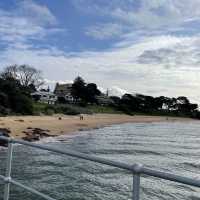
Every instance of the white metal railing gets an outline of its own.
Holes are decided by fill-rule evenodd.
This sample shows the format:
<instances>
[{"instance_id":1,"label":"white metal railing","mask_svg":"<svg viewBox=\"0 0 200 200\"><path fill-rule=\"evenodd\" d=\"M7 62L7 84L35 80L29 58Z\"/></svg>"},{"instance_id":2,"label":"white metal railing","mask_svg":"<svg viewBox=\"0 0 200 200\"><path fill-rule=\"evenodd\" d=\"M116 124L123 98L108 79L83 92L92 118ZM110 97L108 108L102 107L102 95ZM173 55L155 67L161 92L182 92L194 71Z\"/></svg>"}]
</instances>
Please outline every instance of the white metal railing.
<instances>
[{"instance_id":1,"label":"white metal railing","mask_svg":"<svg viewBox=\"0 0 200 200\"><path fill-rule=\"evenodd\" d=\"M139 164L130 165L123 163L100 158L86 154L73 151L65 151L55 148L44 145L28 142L21 140L14 139L1 136L0 135L0 140L2 140L8 143L7 157L6 174L5 176L0 175L0 180L1 178L4 182L5 186L4 193L4 199L2 200L9 200L10 190L10 185L12 184L16 186L20 187L41 197L42 197L47 200L56 200L34 189L24 185L16 181L11 178L12 155L13 149L13 144L15 143L24 145L36 148L53 152L57 153L86 160L110 166L115 167L122 169L127 170L132 173L133 177L133 190L132 199L134 200L138 200L140 199L139 194L140 196L140 179L142 174L167 180L192 186L199 187L200 187L200 180L197 180L190 178L169 173L162 172L144 167L143 165Z\"/></svg>"}]
</instances>

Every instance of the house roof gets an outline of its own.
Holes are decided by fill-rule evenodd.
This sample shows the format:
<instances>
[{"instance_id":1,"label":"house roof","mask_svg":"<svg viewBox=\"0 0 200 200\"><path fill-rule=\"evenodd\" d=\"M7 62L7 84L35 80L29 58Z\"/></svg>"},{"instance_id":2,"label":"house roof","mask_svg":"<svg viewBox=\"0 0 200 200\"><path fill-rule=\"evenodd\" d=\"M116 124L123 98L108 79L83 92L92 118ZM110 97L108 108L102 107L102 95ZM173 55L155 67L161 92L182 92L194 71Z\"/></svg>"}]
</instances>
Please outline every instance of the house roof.
<instances>
[{"instance_id":1,"label":"house roof","mask_svg":"<svg viewBox=\"0 0 200 200\"><path fill-rule=\"evenodd\" d=\"M62 84L57 83L54 91L55 94L61 94L61 93L66 95L67 94L71 93L72 83Z\"/></svg>"}]
</instances>

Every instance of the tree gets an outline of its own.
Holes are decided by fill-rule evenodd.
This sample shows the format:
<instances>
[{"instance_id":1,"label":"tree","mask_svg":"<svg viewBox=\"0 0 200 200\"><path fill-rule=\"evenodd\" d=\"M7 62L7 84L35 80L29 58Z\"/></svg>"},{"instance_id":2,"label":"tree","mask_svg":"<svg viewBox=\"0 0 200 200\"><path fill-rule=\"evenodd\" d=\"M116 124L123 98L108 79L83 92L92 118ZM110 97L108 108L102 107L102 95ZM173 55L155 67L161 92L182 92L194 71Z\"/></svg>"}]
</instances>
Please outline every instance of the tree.
<instances>
[{"instance_id":1,"label":"tree","mask_svg":"<svg viewBox=\"0 0 200 200\"><path fill-rule=\"evenodd\" d=\"M96 84L94 83L89 83L89 85L88 83L86 87L87 89L90 93L91 94L95 96L95 95L99 96L101 93L99 89L98 89Z\"/></svg>"},{"instance_id":2,"label":"tree","mask_svg":"<svg viewBox=\"0 0 200 200\"><path fill-rule=\"evenodd\" d=\"M198 104L191 104L191 102L189 106L190 108L190 112L196 112L198 108Z\"/></svg>"},{"instance_id":3,"label":"tree","mask_svg":"<svg viewBox=\"0 0 200 200\"><path fill-rule=\"evenodd\" d=\"M162 96L160 98L159 96L161 103L162 101L162 109L167 110L169 112L171 108L172 104L172 99L168 97Z\"/></svg>"},{"instance_id":4,"label":"tree","mask_svg":"<svg viewBox=\"0 0 200 200\"><path fill-rule=\"evenodd\" d=\"M4 78L0 78L0 100L1 106L0 111L2 114L6 114L7 112L8 111L13 113L28 114L32 114L33 112L33 106L31 98L29 94L28 95L26 91L24 91L24 88L19 81L13 78L9 77L5 78L4 76Z\"/></svg>"},{"instance_id":5,"label":"tree","mask_svg":"<svg viewBox=\"0 0 200 200\"><path fill-rule=\"evenodd\" d=\"M191 104L188 98L183 96L181 96L177 98L177 108L179 112L184 113L191 113L195 111L198 107L198 105L196 104Z\"/></svg>"},{"instance_id":6,"label":"tree","mask_svg":"<svg viewBox=\"0 0 200 200\"><path fill-rule=\"evenodd\" d=\"M18 74L17 76L18 66L16 65L11 65L7 67L6 67L2 73L1 72L1 76L3 79L14 78L12 79L17 79Z\"/></svg>"},{"instance_id":7,"label":"tree","mask_svg":"<svg viewBox=\"0 0 200 200\"><path fill-rule=\"evenodd\" d=\"M99 89L98 91L97 85L95 83L91 83L87 84L85 83L84 79L78 76L74 81L72 85L72 88L71 93L73 97L75 100L80 102L84 104L85 105L87 103L97 103L97 101L96 97L100 95L101 93Z\"/></svg>"},{"instance_id":8,"label":"tree","mask_svg":"<svg viewBox=\"0 0 200 200\"><path fill-rule=\"evenodd\" d=\"M12 78L20 81L21 85L25 87L34 86L35 88L39 88L40 86L44 84L44 83L43 79L41 75L41 71L38 70L33 67L32 67L28 65L12 65L7 67L6 67L1 75L1 77L5 79L8 78Z\"/></svg>"},{"instance_id":9,"label":"tree","mask_svg":"<svg viewBox=\"0 0 200 200\"><path fill-rule=\"evenodd\" d=\"M87 83L86 90L85 99L86 101L91 103L95 103L97 102L96 97L97 95L98 97L101 93L98 89L96 84L94 83L89 83L88 85Z\"/></svg>"},{"instance_id":10,"label":"tree","mask_svg":"<svg viewBox=\"0 0 200 200\"><path fill-rule=\"evenodd\" d=\"M86 88L85 84L86 86L84 79L78 76L79 77L75 78L74 83L73 81L71 93L73 97L76 101L80 100L84 101L85 100L86 92Z\"/></svg>"},{"instance_id":11,"label":"tree","mask_svg":"<svg viewBox=\"0 0 200 200\"><path fill-rule=\"evenodd\" d=\"M162 96L158 97L155 97L154 101L156 106L157 110L162 110L164 102L164 97Z\"/></svg>"},{"instance_id":12,"label":"tree","mask_svg":"<svg viewBox=\"0 0 200 200\"><path fill-rule=\"evenodd\" d=\"M189 104L190 103L187 97L181 96L177 98L178 103L183 104Z\"/></svg>"},{"instance_id":13,"label":"tree","mask_svg":"<svg viewBox=\"0 0 200 200\"><path fill-rule=\"evenodd\" d=\"M141 99L137 97L130 94L124 94L121 99L120 102L120 109L126 112L127 113L134 111L134 112L136 111L140 111L142 103Z\"/></svg>"},{"instance_id":14,"label":"tree","mask_svg":"<svg viewBox=\"0 0 200 200\"><path fill-rule=\"evenodd\" d=\"M117 96L110 96L110 98L113 102L113 106L115 107L119 107L120 105L121 98Z\"/></svg>"}]
</instances>

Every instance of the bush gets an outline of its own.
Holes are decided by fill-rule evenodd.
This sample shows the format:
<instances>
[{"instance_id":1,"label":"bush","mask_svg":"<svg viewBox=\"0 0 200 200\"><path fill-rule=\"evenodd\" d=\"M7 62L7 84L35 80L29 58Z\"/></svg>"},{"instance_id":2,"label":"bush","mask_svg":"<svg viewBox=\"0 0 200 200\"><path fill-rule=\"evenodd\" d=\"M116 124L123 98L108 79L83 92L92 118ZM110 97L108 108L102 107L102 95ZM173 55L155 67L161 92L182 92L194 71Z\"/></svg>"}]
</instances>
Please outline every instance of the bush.
<instances>
[{"instance_id":1,"label":"bush","mask_svg":"<svg viewBox=\"0 0 200 200\"><path fill-rule=\"evenodd\" d=\"M51 105L39 103L35 103L34 106L34 114L37 115L41 114L42 113L46 115L52 115L56 113L61 113L67 115L77 115L81 113L84 114L92 114L92 112L86 108L80 107L80 106L65 104Z\"/></svg>"},{"instance_id":2,"label":"bush","mask_svg":"<svg viewBox=\"0 0 200 200\"><path fill-rule=\"evenodd\" d=\"M28 97L22 94L20 95L15 96L14 100L13 98L14 102L12 102L12 111L15 113L19 113L25 115L29 115L33 114L33 104L32 100Z\"/></svg>"},{"instance_id":3,"label":"bush","mask_svg":"<svg viewBox=\"0 0 200 200\"><path fill-rule=\"evenodd\" d=\"M80 111L78 109L68 106L63 106L59 108L61 110L61 114L62 113L66 115L76 115L80 114Z\"/></svg>"},{"instance_id":4,"label":"bush","mask_svg":"<svg viewBox=\"0 0 200 200\"><path fill-rule=\"evenodd\" d=\"M47 115L51 115L55 114L54 110L52 109L45 109L45 110L44 114Z\"/></svg>"},{"instance_id":5,"label":"bush","mask_svg":"<svg viewBox=\"0 0 200 200\"><path fill-rule=\"evenodd\" d=\"M116 114L120 114L123 112L119 110L118 110L112 106L108 106L94 105L90 105L86 107L92 112L95 113L109 113Z\"/></svg>"},{"instance_id":6,"label":"bush","mask_svg":"<svg viewBox=\"0 0 200 200\"><path fill-rule=\"evenodd\" d=\"M29 114L29 115L33 114L33 103L30 96L29 92L21 85L19 81L14 79L15 78L4 78L0 76L0 106L1 104L0 113L1 113L5 115L12 113L15 114L22 114L24 115Z\"/></svg>"},{"instance_id":7,"label":"bush","mask_svg":"<svg viewBox=\"0 0 200 200\"><path fill-rule=\"evenodd\" d=\"M200 119L200 111L197 111L193 113L191 117L195 119Z\"/></svg>"},{"instance_id":8,"label":"bush","mask_svg":"<svg viewBox=\"0 0 200 200\"><path fill-rule=\"evenodd\" d=\"M8 107L9 106L8 103L8 97L5 93L1 92L0 93L0 104L1 106Z\"/></svg>"},{"instance_id":9,"label":"bush","mask_svg":"<svg viewBox=\"0 0 200 200\"><path fill-rule=\"evenodd\" d=\"M0 116L5 116L9 114L10 114L10 109L6 108L5 107L0 105Z\"/></svg>"}]
</instances>

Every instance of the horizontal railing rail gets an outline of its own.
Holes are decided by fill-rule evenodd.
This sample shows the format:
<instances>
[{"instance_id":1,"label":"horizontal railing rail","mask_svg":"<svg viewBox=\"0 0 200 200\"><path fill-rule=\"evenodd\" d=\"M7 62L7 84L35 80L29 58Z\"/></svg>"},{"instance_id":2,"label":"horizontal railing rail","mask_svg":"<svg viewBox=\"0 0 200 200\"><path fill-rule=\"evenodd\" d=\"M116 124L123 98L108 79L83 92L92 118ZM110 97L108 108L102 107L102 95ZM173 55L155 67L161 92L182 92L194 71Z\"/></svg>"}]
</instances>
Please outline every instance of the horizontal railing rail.
<instances>
[{"instance_id":1,"label":"horizontal railing rail","mask_svg":"<svg viewBox=\"0 0 200 200\"><path fill-rule=\"evenodd\" d=\"M10 183L11 184L18 186L28 191L38 195L43 198L49 200L53 200L53 198L52 198L47 195L41 193L16 181L11 178L11 171L12 159L13 145L14 143L32 147L43 150L45 150L73 157L90 161L118 168L129 171L133 174L133 200L139 200L140 183L140 179L141 175L146 175L166 180L175 182L192 186L196 187L200 187L200 180L198 180L182 176L179 176L175 174L163 172L144 167L143 165L139 164L135 164L131 165L124 163L110 160L78 152L75 151L63 150L57 148L39 144L28 142L21 140L0 136L0 140L2 140L8 143L7 162L6 172L6 176L4 176L0 175L0 179L1 179L5 182L4 200L9 200L10 187Z\"/></svg>"}]
</instances>

